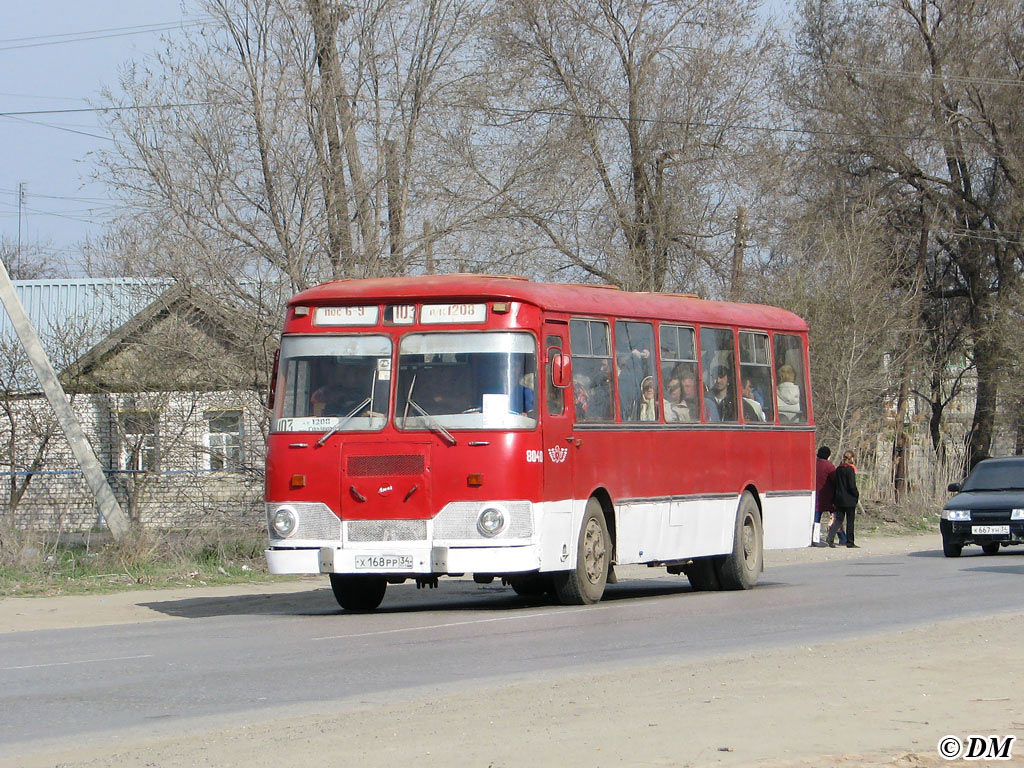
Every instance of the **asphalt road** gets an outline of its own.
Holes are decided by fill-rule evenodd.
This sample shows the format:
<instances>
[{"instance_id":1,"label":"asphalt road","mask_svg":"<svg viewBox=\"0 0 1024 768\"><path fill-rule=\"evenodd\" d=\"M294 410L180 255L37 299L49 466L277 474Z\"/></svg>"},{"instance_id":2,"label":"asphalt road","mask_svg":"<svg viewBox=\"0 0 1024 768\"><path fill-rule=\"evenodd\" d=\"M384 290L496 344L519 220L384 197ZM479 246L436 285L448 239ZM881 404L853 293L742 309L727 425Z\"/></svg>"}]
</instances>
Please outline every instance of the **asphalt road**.
<instances>
[{"instance_id":1,"label":"asphalt road","mask_svg":"<svg viewBox=\"0 0 1024 768\"><path fill-rule=\"evenodd\" d=\"M438 590L416 590L415 585L392 586L378 612L361 615L340 613L328 588L293 594L153 602L149 608L188 620L0 634L0 744L128 727L171 726L177 720L292 704L399 699L408 688L470 685L487 679L581 672L589 665L640 665L655 659L687 660L734 652L850 638L958 617L981 616L1024 610L1024 549L1008 550L993 558L973 551L958 560L945 559L936 550L769 568L758 587L746 592L693 593L685 579L654 570L626 569L639 576L609 587L602 604L574 609L518 598L510 589L463 580L442 581Z\"/></svg>"}]
</instances>

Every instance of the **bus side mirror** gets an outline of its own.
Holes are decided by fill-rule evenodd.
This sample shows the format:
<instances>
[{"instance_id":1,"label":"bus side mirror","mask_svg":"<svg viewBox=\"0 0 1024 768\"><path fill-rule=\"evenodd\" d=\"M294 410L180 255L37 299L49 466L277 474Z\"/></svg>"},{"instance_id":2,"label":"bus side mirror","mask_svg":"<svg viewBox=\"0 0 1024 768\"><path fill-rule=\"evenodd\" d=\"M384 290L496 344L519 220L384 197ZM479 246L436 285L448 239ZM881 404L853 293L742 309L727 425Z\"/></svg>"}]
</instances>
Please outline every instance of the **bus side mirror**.
<instances>
[{"instance_id":1,"label":"bus side mirror","mask_svg":"<svg viewBox=\"0 0 1024 768\"><path fill-rule=\"evenodd\" d=\"M960 483L949 483L947 490L952 493L959 493L962 487Z\"/></svg>"},{"instance_id":2,"label":"bus side mirror","mask_svg":"<svg viewBox=\"0 0 1024 768\"><path fill-rule=\"evenodd\" d=\"M551 367L552 383L559 388L564 388L568 386L569 382L569 356L562 354L560 350L554 349L550 357L551 363Z\"/></svg>"}]
</instances>

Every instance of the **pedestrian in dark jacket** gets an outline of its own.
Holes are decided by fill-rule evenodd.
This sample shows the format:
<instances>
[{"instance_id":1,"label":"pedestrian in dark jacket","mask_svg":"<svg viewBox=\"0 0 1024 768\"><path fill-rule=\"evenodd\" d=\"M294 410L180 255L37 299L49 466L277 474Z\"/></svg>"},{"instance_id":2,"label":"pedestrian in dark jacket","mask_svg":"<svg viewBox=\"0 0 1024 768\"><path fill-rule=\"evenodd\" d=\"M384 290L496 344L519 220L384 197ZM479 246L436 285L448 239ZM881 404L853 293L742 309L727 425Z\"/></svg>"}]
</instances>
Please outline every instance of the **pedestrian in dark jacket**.
<instances>
[{"instance_id":1,"label":"pedestrian in dark jacket","mask_svg":"<svg viewBox=\"0 0 1024 768\"><path fill-rule=\"evenodd\" d=\"M844 518L846 525L846 547L851 548L858 548L854 540L854 530L855 512L859 497L859 493L856 483L856 468L854 462L855 458L852 451L846 451L843 455L842 463L836 469L834 475L834 492L833 497L835 508L835 518L828 531L827 542L829 547L835 547L834 541L836 533L843 527Z\"/></svg>"},{"instance_id":2,"label":"pedestrian in dark jacket","mask_svg":"<svg viewBox=\"0 0 1024 768\"><path fill-rule=\"evenodd\" d=\"M836 468L829 459L831 452L830 447L823 446L817 451L816 468L816 489L814 522L812 530L811 546L823 546L821 539L821 521L823 513L832 513L834 506L833 498L834 492L834 473Z\"/></svg>"}]
</instances>

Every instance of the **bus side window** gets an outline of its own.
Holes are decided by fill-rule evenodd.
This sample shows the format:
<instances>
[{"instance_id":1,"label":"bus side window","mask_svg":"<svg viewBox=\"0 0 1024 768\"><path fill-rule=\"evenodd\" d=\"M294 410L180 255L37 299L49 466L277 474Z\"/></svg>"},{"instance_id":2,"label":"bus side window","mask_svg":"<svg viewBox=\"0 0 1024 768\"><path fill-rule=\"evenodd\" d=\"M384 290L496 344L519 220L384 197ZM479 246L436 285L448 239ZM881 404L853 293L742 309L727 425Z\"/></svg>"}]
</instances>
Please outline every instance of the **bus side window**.
<instances>
[{"instance_id":1,"label":"bus side window","mask_svg":"<svg viewBox=\"0 0 1024 768\"><path fill-rule=\"evenodd\" d=\"M661 324L660 335L662 394L666 422L689 422L700 421L697 366L695 347L694 329L690 327Z\"/></svg>"},{"instance_id":2,"label":"bus side window","mask_svg":"<svg viewBox=\"0 0 1024 768\"><path fill-rule=\"evenodd\" d=\"M740 349L740 401L743 418L746 423L774 423L774 403L772 383L772 373L769 349L769 341L767 333L740 331L739 335Z\"/></svg>"},{"instance_id":3,"label":"bus side window","mask_svg":"<svg viewBox=\"0 0 1024 768\"><path fill-rule=\"evenodd\" d=\"M774 337L775 365L778 410L780 422L784 424L807 424L808 416L806 393L806 378L804 365L803 347L800 336L776 333Z\"/></svg>"},{"instance_id":4,"label":"bus side window","mask_svg":"<svg viewBox=\"0 0 1024 768\"><path fill-rule=\"evenodd\" d=\"M561 415L564 410L564 398L563 389L555 386L553 379L553 370L552 349L561 349L562 339L558 336L546 336L545 347L547 354L546 396L547 406L547 413L551 415Z\"/></svg>"},{"instance_id":5,"label":"bus side window","mask_svg":"<svg viewBox=\"0 0 1024 768\"><path fill-rule=\"evenodd\" d=\"M737 393L735 378L734 333L729 329L703 327L700 331L701 353L701 364L705 388L705 408L708 421L731 422L738 422Z\"/></svg>"},{"instance_id":6,"label":"bus side window","mask_svg":"<svg viewBox=\"0 0 1024 768\"><path fill-rule=\"evenodd\" d=\"M573 379L573 395L576 420L584 422L609 421L613 420L612 393L612 363L610 346L609 324L604 321L581 319L570 321L570 332Z\"/></svg>"},{"instance_id":7,"label":"bus side window","mask_svg":"<svg viewBox=\"0 0 1024 768\"><path fill-rule=\"evenodd\" d=\"M618 395L622 420L632 422L658 422L660 409L658 404L656 379L653 326L649 323L626 321L616 321L615 332Z\"/></svg>"}]
</instances>

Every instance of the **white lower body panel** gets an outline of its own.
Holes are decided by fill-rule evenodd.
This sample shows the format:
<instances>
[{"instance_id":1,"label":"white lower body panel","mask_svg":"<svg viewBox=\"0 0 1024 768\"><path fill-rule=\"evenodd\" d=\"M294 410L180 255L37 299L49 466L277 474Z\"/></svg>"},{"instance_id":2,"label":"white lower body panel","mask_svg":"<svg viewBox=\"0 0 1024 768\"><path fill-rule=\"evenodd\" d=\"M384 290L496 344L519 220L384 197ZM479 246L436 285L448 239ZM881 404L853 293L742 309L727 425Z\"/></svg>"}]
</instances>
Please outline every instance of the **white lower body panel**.
<instances>
[{"instance_id":1,"label":"white lower body panel","mask_svg":"<svg viewBox=\"0 0 1024 768\"><path fill-rule=\"evenodd\" d=\"M491 540L486 546L473 546L471 541L438 544L434 541L402 542L347 542L337 541L303 542L298 548L272 547L265 552L271 574L376 573L419 575L476 573L493 574L567 570L575 567L578 537L587 499L533 503L533 537L505 546ZM716 495L627 501L615 507L616 564L668 562L729 553L732 549L739 495ZM813 518L813 495L805 492L773 493L760 497L765 550L802 547L808 545ZM367 568L366 556L411 555L403 570Z\"/></svg>"}]
</instances>

